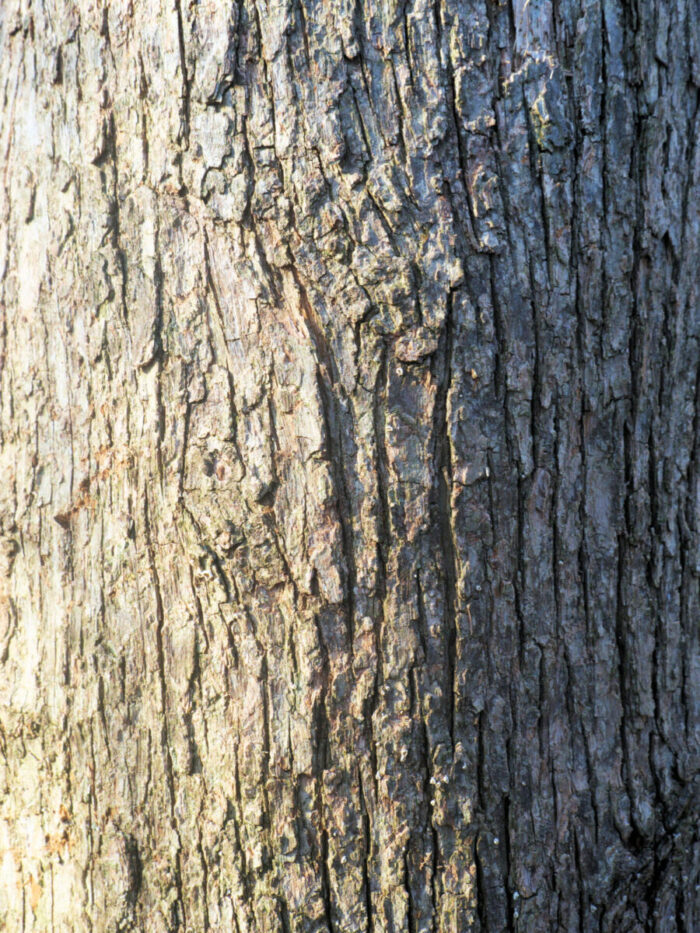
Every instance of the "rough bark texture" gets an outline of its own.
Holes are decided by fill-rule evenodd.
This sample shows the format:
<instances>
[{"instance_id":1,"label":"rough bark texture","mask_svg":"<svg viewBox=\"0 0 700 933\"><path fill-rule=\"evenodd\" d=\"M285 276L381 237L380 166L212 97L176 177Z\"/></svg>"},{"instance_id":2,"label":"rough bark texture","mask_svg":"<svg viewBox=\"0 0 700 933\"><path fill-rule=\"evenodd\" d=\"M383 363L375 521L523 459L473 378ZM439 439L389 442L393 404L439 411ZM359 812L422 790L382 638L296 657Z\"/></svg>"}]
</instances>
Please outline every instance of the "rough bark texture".
<instances>
[{"instance_id":1,"label":"rough bark texture","mask_svg":"<svg viewBox=\"0 0 700 933\"><path fill-rule=\"evenodd\" d=\"M11 931L224 931L240 933L460 933L464 931L688 931L700 929L698 634L700 578L698 25L692 0L472 0L237 0L79 0L1 0L0 16L0 929Z\"/></svg>"}]
</instances>

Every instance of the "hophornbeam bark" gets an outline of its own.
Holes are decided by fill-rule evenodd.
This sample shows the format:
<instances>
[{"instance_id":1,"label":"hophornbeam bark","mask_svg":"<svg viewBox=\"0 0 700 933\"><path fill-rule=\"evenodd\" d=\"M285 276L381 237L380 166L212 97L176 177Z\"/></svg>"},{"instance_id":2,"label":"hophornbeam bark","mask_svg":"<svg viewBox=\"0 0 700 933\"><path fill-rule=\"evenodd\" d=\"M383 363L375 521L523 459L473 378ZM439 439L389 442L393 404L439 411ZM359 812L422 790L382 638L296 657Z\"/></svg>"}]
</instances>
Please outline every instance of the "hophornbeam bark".
<instances>
[{"instance_id":1,"label":"hophornbeam bark","mask_svg":"<svg viewBox=\"0 0 700 933\"><path fill-rule=\"evenodd\" d=\"M9 931L229 931L244 933L457 933L464 931L688 931L700 929L698 808L699 740L699 166L697 128L700 51L696 5L690 0L413 0L237 0L1 0L0 16L0 928Z\"/></svg>"}]
</instances>

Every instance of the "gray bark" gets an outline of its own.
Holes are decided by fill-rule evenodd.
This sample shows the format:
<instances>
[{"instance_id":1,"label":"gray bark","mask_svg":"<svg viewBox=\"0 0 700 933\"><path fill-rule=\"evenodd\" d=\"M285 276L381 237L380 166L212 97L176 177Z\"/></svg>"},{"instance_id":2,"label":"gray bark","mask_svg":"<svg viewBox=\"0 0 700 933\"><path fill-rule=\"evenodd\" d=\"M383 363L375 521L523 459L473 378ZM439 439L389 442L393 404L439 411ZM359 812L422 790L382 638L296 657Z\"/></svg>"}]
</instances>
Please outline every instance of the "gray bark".
<instances>
[{"instance_id":1,"label":"gray bark","mask_svg":"<svg viewBox=\"0 0 700 933\"><path fill-rule=\"evenodd\" d=\"M692 0L492 0L152 2L141 0L1 0L0 25L0 929L11 931L226 931L241 933L460 933L464 931L689 931L700 928L698 629L700 599L699 36Z\"/></svg>"}]
</instances>

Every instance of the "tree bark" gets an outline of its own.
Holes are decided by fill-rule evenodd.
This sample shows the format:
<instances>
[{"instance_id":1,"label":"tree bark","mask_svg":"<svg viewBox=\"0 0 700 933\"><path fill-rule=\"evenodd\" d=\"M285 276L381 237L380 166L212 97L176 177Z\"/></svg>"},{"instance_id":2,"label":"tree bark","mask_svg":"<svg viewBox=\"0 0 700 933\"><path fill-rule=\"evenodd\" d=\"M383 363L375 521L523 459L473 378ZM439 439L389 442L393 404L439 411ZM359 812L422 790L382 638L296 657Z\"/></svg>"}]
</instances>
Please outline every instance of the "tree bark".
<instances>
[{"instance_id":1,"label":"tree bark","mask_svg":"<svg viewBox=\"0 0 700 933\"><path fill-rule=\"evenodd\" d=\"M460 933L464 931L690 931L700 929L700 712L698 701L700 591L699 34L691 0L485 0L168 2L1 0L0 25L0 929L11 931L224 931L242 933Z\"/></svg>"}]
</instances>

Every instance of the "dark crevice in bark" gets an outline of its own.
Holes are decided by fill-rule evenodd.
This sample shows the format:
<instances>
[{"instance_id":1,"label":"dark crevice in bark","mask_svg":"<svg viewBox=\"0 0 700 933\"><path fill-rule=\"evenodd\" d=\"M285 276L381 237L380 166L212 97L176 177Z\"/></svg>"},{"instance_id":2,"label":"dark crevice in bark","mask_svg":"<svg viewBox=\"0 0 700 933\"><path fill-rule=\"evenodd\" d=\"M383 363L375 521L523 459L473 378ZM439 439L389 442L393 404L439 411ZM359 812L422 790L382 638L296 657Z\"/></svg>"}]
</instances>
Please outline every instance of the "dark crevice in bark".
<instances>
[{"instance_id":1,"label":"dark crevice in bark","mask_svg":"<svg viewBox=\"0 0 700 933\"><path fill-rule=\"evenodd\" d=\"M628 843L632 848L639 845L643 836L635 817L635 791L632 781L629 730L629 659L627 627L627 611L625 603L625 569L627 554L627 542L625 536L619 534L617 545L617 557L615 627L615 634L618 656L618 675L621 710L619 723L620 743L622 754L622 776L632 807L631 818L633 830Z\"/></svg>"},{"instance_id":2,"label":"dark crevice in bark","mask_svg":"<svg viewBox=\"0 0 700 933\"><path fill-rule=\"evenodd\" d=\"M104 741L108 760L111 765L112 762L112 756L110 744L109 731L105 709L105 699L104 680L101 674L97 674L98 698L98 711L104 735ZM98 660L96 656L93 656L93 662L96 673L98 669Z\"/></svg>"},{"instance_id":3,"label":"dark crevice in bark","mask_svg":"<svg viewBox=\"0 0 700 933\"><path fill-rule=\"evenodd\" d=\"M373 775L376 775L376 749L373 731L373 715L376 709L379 691L384 681L383 650L384 603L387 595L387 554L391 537L391 520L388 495L389 485L389 466L387 460L385 436L385 417L389 359L389 351L387 345L383 343L377 371L374 393L373 420L376 466L377 496L377 517L378 539L376 543L377 565L375 603L372 619L374 628L376 649L376 671L373 690L369 703L367 718L369 726L373 765ZM375 795L377 790L375 777Z\"/></svg>"},{"instance_id":4,"label":"dark crevice in bark","mask_svg":"<svg viewBox=\"0 0 700 933\"><path fill-rule=\"evenodd\" d=\"M289 911L286 901L281 897L277 900L277 904L279 911L279 916L282 928L282 933L292 933L292 928L290 920Z\"/></svg>"},{"instance_id":5,"label":"dark crevice in bark","mask_svg":"<svg viewBox=\"0 0 700 933\"><path fill-rule=\"evenodd\" d=\"M572 831L573 837L573 852L578 896L577 900L579 929L582 933L587 929L590 910L586 889L586 879L584 874L583 863L581 856L581 843L578 830L575 826Z\"/></svg>"},{"instance_id":6,"label":"dark crevice in bark","mask_svg":"<svg viewBox=\"0 0 700 933\"><path fill-rule=\"evenodd\" d=\"M180 66L182 74L181 119L181 124L177 140L182 144L184 149L189 149L190 125L190 80L187 66L183 16L181 0L174 0L177 22L178 43Z\"/></svg>"},{"instance_id":7,"label":"dark crevice in bark","mask_svg":"<svg viewBox=\"0 0 700 933\"><path fill-rule=\"evenodd\" d=\"M419 568L415 575L415 581L417 598L418 616L418 633L422 651L424 663L427 664L429 657L429 650L428 646L429 633L425 610L425 605L423 588L421 582L421 574ZM410 683L414 683L414 677Z\"/></svg>"},{"instance_id":8,"label":"dark crevice in bark","mask_svg":"<svg viewBox=\"0 0 700 933\"><path fill-rule=\"evenodd\" d=\"M467 244L470 250L475 253L483 252L478 240L475 214L469 182L468 161L462 134L461 120L457 110L456 99L455 80L451 58L448 53L446 66L448 78L446 85L446 92L451 115L459 169L457 180L461 183L469 224L459 224L463 227L467 240ZM455 216L459 218L463 213L459 210L455 210ZM446 177L450 178L450 173L446 172Z\"/></svg>"},{"instance_id":9,"label":"dark crevice in bark","mask_svg":"<svg viewBox=\"0 0 700 933\"><path fill-rule=\"evenodd\" d=\"M561 475L559 467L560 457L560 414L558 393L555 391L552 403L554 407L553 427L554 435L553 458L553 480L550 504L549 523L552 529L552 576L555 612L555 635L558 645L560 636L560 629L562 621L562 599L561 588L564 560L562 553L558 515L558 509L561 487ZM572 716L571 723L575 722Z\"/></svg>"},{"instance_id":10,"label":"dark crevice in bark","mask_svg":"<svg viewBox=\"0 0 700 933\"><path fill-rule=\"evenodd\" d=\"M539 303L534 271L532 254L528 255L529 262L528 266L530 293L530 304L532 316L532 331L534 346L532 365L532 387L530 401L530 431L533 466L536 471L541 463L540 450L541 442L540 435L543 410L542 403L542 364L540 348L541 345ZM528 488L532 484L528 482Z\"/></svg>"},{"instance_id":11,"label":"dark crevice in bark","mask_svg":"<svg viewBox=\"0 0 700 933\"><path fill-rule=\"evenodd\" d=\"M477 900L476 907L480 930L485 931L489 929L487 911L487 906L488 898L484 868L479 850L481 844L482 834L478 833L475 840L473 853L476 879L476 888Z\"/></svg>"},{"instance_id":12,"label":"dark crevice in bark","mask_svg":"<svg viewBox=\"0 0 700 933\"><path fill-rule=\"evenodd\" d=\"M109 189L109 217L101 245L111 240L120 272L120 298L123 321L128 325L129 319L129 312L127 299L128 277L127 255L121 240L122 228L120 204L121 200L119 189L119 165L114 114L110 112L108 120L108 127L103 140L103 147L94 164L100 168L100 175L104 190L107 191L108 181L106 174L109 168L111 175Z\"/></svg>"},{"instance_id":13,"label":"dark crevice in bark","mask_svg":"<svg viewBox=\"0 0 700 933\"><path fill-rule=\"evenodd\" d=\"M151 530L148 493L143 491L143 515L145 535L156 610L155 631L162 717L161 726L161 741L170 806L170 821L172 830L177 840L173 878L177 893L177 903L173 905L173 910L178 909L179 917L175 927L186 926L186 918L181 873L181 860L182 842L178 829L175 813L176 799L174 770L171 751L168 722L168 711L169 707L167 694L163 630L165 622L162 593Z\"/></svg>"},{"instance_id":14,"label":"dark crevice in bark","mask_svg":"<svg viewBox=\"0 0 700 933\"><path fill-rule=\"evenodd\" d=\"M545 651L537 645L537 673L538 699L537 708L538 712L537 725L539 748L539 756L543 763L549 765L551 770L551 762L547 739L549 726L547 708L547 685Z\"/></svg>"},{"instance_id":15,"label":"dark crevice in bark","mask_svg":"<svg viewBox=\"0 0 700 933\"><path fill-rule=\"evenodd\" d=\"M323 774L331 765L330 745L331 725L328 710L328 695L330 679L330 663L328 647L324 639L322 623L317 613L315 618L318 642L321 650L322 658L321 689L314 705L312 726L313 730L312 762L315 790L315 800L314 805L318 813L318 841L316 845L316 861L320 879L325 918L328 930L333 933L331 893L332 889L328 864L329 855L328 846L328 833L324 816Z\"/></svg>"},{"instance_id":16,"label":"dark crevice in bark","mask_svg":"<svg viewBox=\"0 0 700 933\"><path fill-rule=\"evenodd\" d=\"M328 460L333 475L334 487L341 533L343 560L343 580L345 592L347 635L351 664L354 656L355 616L355 596L357 588L357 576L354 549L353 524L353 502L349 493L347 480L348 470L344 447L343 431L352 429L351 417L344 417L340 401L332 387L328 386L321 371L317 368L317 385L323 413ZM336 392L342 391L336 383Z\"/></svg>"},{"instance_id":17,"label":"dark crevice in bark","mask_svg":"<svg viewBox=\"0 0 700 933\"><path fill-rule=\"evenodd\" d=\"M519 67L520 63L517 57L515 46L516 46L517 38L516 21L513 0L508 0L506 5L508 18L509 34L510 49L512 56L512 71Z\"/></svg>"},{"instance_id":18,"label":"dark crevice in bark","mask_svg":"<svg viewBox=\"0 0 700 933\"><path fill-rule=\"evenodd\" d=\"M524 84L522 89L522 107L527 130L530 174L533 181L533 190L537 186L537 197L542 235L542 254L546 267L549 287L552 288L551 247L547 214L547 201L544 184L544 172L542 155L539 148L530 110L526 98ZM533 310L537 302L538 296L534 289L534 276L532 266L532 253L530 250L530 268Z\"/></svg>"},{"instance_id":19,"label":"dark crevice in bark","mask_svg":"<svg viewBox=\"0 0 700 933\"><path fill-rule=\"evenodd\" d=\"M524 670L525 662L525 652L527 640L526 635L526 623L523 605L523 594L525 590L526 577L525 556L525 506L524 483L521 472L521 468L519 465L516 483L517 500L516 527L517 557L515 563L515 573L513 581L515 610L518 624L518 645L520 670Z\"/></svg>"},{"instance_id":20,"label":"dark crevice in bark","mask_svg":"<svg viewBox=\"0 0 700 933\"><path fill-rule=\"evenodd\" d=\"M481 813L485 813L487 802L486 767L486 754L484 736L484 723L485 715L483 710L478 712L477 721L477 741L476 774L477 800L478 808Z\"/></svg>"},{"instance_id":21,"label":"dark crevice in bark","mask_svg":"<svg viewBox=\"0 0 700 933\"><path fill-rule=\"evenodd\" d=\"M435 795L433 788L437 786L437 780L433 772L431 764L431 745L426 720L423 716L421 720L423 748L423 759L425 770L425 775L423 785L423 799L426 805L426 822L424 831L429 834L431 843L430 896L434 931L437 929L436 924L439 913L439 900L438 881L440 844L438 828L434 819Z\"/></svg>"},{"instance_id":22,"label":"dark crevice in bark","mask_svg":"<svg viewBox=\"0 0 700 933\"><path fill-rule=\"evenodd\" d=\"M269 698L268 694L269 684L268 658L267 652L261 648L262 660L260 670L260 697L263 729L262 730L263 746L261 750L261 780L260 785L263 807L261 825L264 832L268 837L271 829L270 804L268 789L269 777L269 759L271 751L270 718Z\"/></svg>"},{"instance_id":23,"label":"dark crevice in bark","mask_svg":"<svg viewBox=\"0 0 700 933\"><path fill-rule=\"evenodd\" d=\"M197 592L194 580L194 573L191 564L189 570L189 578L192 595L194 601L198 624L205 640L207 650L210 645L209 635L206 624L202 604Z\"/></svg>"},{"instance_id":24,"label":"dark crevice in bark","mask_svg":"<svg viewBox=\"0 0 700 933\"><path fill-rule=\"evenodd\" d=\"M372 904L372 892L370 866L370 862L373 852L370 818L362 778L362 768L358 768L357 772L359 789L359 796L361 805L362 835L363 847L362 870L363 893L367 922L367 933L374 933L374 918ZM376 769L376 760L372 765Z\"/></svg>"},{"instance_id":25,"label":"dark crevice in bark","mask_svg":"<svg viewBox=\"0 0 700 933\"><path fill-rule=\"evenodd\" d=\"M600 330L600 338L602 342L607 322L608 288L608 278L606 257L607 253L606 247L609 236L608 230L609 204L608 180L609 175L607 131L608 115L608 97L607 55L608 39L605 12L605 4L600 5L601 61L601 133L602 161L601 177L602 193L601 218L599 249L602 257L601 272L600 308L602 319Z\"/></svg>"},{"instance_id":26,"label":"dark crevice in bark","mask_svg":"<svg viewBox=\"0 0 700 933\"><path fill-rule=\"evenodd\" d=\"M448 293L448 304L443 334L441 338L442 352L438 349L439 370L436 374L438 389L435 406L434 474L436 486L436 508L439 519L439 530L442 559L445 610L444 627L446 674L445 694L447 702L447 716L451 745L455 747L455 736L454 727L455 713L457 621L456 560L451 498L453 487L453 477L451 451L451 426L448 420L449 395L452 382L453 322L453 297Z\"/></svg>"},{"instance_id":27,"label":"dark crevice in bark","mask_svg":"<svg viewBox=\"0 0 700 933\"><path fill-rule=\"evenodd\" d=\"M415 89L415 77L413 60L415 56L412 46L409 30L406 9L408 4L403 1L400 5L401 26L400 26L403 42L405 58L409 76L409 85L412 91Z\"/></svg>"},{"instance_id":28,"label":"dark crevice in bark","mask_svg":"<svg viewBox=\"0 0 700 933\"><path fill-rule=\"evenodd\" d=\"M406 119L405 108L405 103L401 92L393 57L390 61L392 70L392 76L395 96L398 104L398 108L396 114L396 119L398 135L398 154L401 162L406 166L408 149L406 142L404 132L404 123Z\"/></svg>"},{"instance_id":29,"label":"dark crevice in bark","mask_svg":"<svg viewBox=\"0 0 700 933\"><path fill-rule=\"evenodd\" d=\"M398 232L398 227L397 223L392 221L369 189L365 189L365 194L374 209L375 213L379 220L386 236L386 239L395 254L400 254L396 241L396 237Z\"/></svg>"},{"instance_id":30,"label":"dark crevice in bark","mask_svg":"<svg viewBox=\"0 0 700 933\"><path fill-rule=\"evenodd\" d=\"M143 165L142 181L145 183L148 177L149 171L149 151L147 109L147 101L149 90L149 85L146 77L146 73L142 54L138 52L139 70L139 96L142 102L140 123L141 131L141 145Z\"/></svg>"},{"instance_id":31,"label":"dark crevice in bark","mask_svg":"<svg viewBox=\"0 0 700 933\"><path fill-rule=\"evenodd\" d=\"M300 0L293 6L298 19L299 31L301 35L303 43L307 69L310 70L312 62L312 58L309 46L309 34L306 22L306 16L304 6L304 0ZM256 8L256 17L258 16Z\"/></svg>"},{"instance_id":32,"label":"dark crevice in bark","mask_svg":"<svg viewBox=\"0 0 700 933\"><path fill-rule=\"evenodd\" d=\"M681 258L686 255L686 244L688 228L690 193L695 183L697 189L698 180L694 178L693 167L698 144L699 135L696 131L700 114L700 87L695 90L695 101L688 119L687 128L687 148L688 152L685 169L685 180L682 192L681 216L679 246L674 264L673 279L674 283L678 284L680 273Z\"/></svg>"},{"instance_id":33,"label":"dark crevice in bark","mask_svg":"<svg viewBox=\"0 0 700 933\"><path fill-rule=\"evenodd\" d=\"M511 831L511 803L509 795L505 795L503 802L504 812L503 816L504 834L504 852L505 858L504 875L504 879L506 902L506 916L508 933L515 933L516 929L514 911L514 902L512 882L512 871L513 861Z\"/></svg>"},{"instance_id":34,"label":"dark crevice in bark","mask_svg":"<svg viewBox=\"0 0 700 933\"><path fill-rule=\"evenodd\" d=\"M325 920L329 933L334 933L333 913L331 896L332 888L330 877L329 866L328 835L325 825L321 830L321 849L320 864Z\"/></svg>"},{"instance_id":35,"label":"dark crevice in bark","mask_svg":"<svg viewBox=\"0 0 700 933\"><path fill-rule=\"evenodd\" d=\"M503 401L504 410L507 419L507 388L505 364L506 360L506 336L503 313L496 283L496 256L489 256L490 278L489 276L491 304L493 311L493 321L495 341L494 352L494 367L493 380L495 397Z\"/></svg>"},{"instance_id":36,"label":"dark crevice in bark","mask_svg":"<svg viewBox=\"0 0 700 933\"><path fill-rule=\"evenodd\" d=\"M156 470L161 491L165 488L165 475L162 446L164 440L166 427L165 422L166 418L165 411L165 406L163 398L162 371L162 364L159 358L157 365L156 391L155 396L156 403L155 448Z\"/></svg>"},{"instance_id":37,"label":"dark crevice in bark","mask_svg":"<svg viewBox=\"0 0 700 933\"><path fill-rule=\"evenodd\" d=\"M693 654L692 648L698 639L698 630L689 613L692 604L691 589L694 585L697 594L697 570L698 550L700 546L700 516L696 507L696 495L694 491L700 482L700 358L694 376L694 403L693 410L690 454L686 471L686 494L684 504L685 509L680 509L679 521L684 525L681 535L681 540L686 546L680 549L681 606L682 656L681 672L682 676L683 717L686 736L690 739L692 729L691 722L691 698L693 680L691 658ZM691 567L692 554L696 554L696 568Z\"/></svg>"},{"instance_id":38,"label":"dark crevice in bark","mask_svg":"<svg viewBox=\"0 0 700 933\"><path fill-rule=\"evenodd\" d=\"M198 838L198 842L197 846L202 874L202 906L204 922L204 929L205 933L211 929L208 904L209 900L208 865L202 841L202 833L200 828Z\"/></svg>"},{"instance_id":39,"label":"dark crevice in bark","mask_svg":"<svg viewBox=\"0 0 700 933\"><path fill-rule=\"evenodd\" d=\"M414 913L413 896L410 881L408 849L404 852L403 865L404 871L403 882L407 898L407 933L417 933L417 922Z\"/></svg>"},{"instance_id":40,"label":"dark crevice in bark","mask_svg":"<svg viewBox=\"0 0 700 933\"><path fill-rule=\"evenodd\" d=\"M220 335L223 345L228 351L226 322L219 295L212 276L210 251L208 236L205 228L204 232L203 249L207 287L212 296L220 329ZM227 351L226 367L229 395L231 438L244 478L247 473L246 465L239 446L238 429L238 413L236 405L234 378L231 369L231 362ZM183 469L180 475L182 481L184 477L185 452L187 445L187 434L184 435L182 459ZM187 402L186 416L189 422L191 403ZM212 342L212 350L216 356Z\"/></svg>"},{"instance_id":41,"label":"dark crevice in bark","mask_svg":"<svg viewBox=\"0 0 700 933\"><path fill-rule=\"evenodd\" d=\"M233 825L236 846L235 850L240 864L245 902L249 904L253 904L253 890L247 856L247 849L243 842L240 828L246 824L243 817L243 801L240 774L239 760L237 750L234 750L234 771L233 775L234 787L234 793L237 815L231 801L227 801L227 811L222 828L222 832L230 821Z\"/></svg>"}]
</instances>

